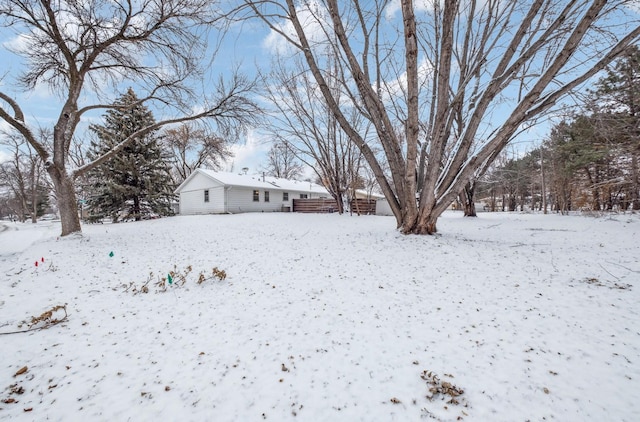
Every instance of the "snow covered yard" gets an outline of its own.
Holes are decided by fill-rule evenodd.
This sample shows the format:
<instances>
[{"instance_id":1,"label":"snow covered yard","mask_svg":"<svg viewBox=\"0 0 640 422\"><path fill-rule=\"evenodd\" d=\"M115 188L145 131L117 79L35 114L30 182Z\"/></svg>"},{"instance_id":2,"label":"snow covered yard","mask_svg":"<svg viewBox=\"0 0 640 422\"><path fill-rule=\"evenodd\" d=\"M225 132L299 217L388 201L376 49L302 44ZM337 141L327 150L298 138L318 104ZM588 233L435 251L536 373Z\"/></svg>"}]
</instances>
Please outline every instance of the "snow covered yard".
<instances>
[{"instance_id":1,"label":"snow covered yard","mask_svg":"<svg viewBox=\"0 0 640 422\"><path fill-rule=\"evenodd\" d=\"M5 223L7 230L0 232L0 333L28 329L23 322L65 303L68 319L39 331L0 335L0 420L105 420L258 421L265 420L362 421L455 420L478 421L636 421L640 412L640 272L639 251L640 219L630 214L599 218L571 216L495 213L468 220L453 212L439 219L439 236L405 236L397 234L393 217L277 214L174 217L137 223L84 225L84 235L58 239L58 223L22 224ZM154 284L175 267L179 274L192 267L185 286L170 285L164 293ZM227 278L196 283L200 271L209 276L213 267L226 271ZM139 292L148 279L148 294ZM65 317L60 309L50 319Z\"/></svg>"}]
</instances>

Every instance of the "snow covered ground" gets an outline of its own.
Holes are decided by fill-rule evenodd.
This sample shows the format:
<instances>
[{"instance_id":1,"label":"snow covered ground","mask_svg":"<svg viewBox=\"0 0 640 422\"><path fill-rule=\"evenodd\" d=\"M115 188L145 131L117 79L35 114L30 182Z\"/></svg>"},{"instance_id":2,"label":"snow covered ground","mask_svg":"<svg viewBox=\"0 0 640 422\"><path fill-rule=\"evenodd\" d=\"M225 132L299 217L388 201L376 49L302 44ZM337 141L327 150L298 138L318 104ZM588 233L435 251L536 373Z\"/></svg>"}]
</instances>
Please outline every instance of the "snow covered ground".
<instances>
[{"instance_id":1,"label":"snow covered ground","mask_svg":"<svg viewBox=\"0 0 640 422\"><path fill-rule=\"evenodd\" d=\"M176 217L136 223L84 225L84 235L58 238L59 223L9 224L0 233L0 420L225 421L413 421L417 420L516 421L638 421L640 416L640 235L640 218L636 215L593 217L484 212L478 219L466 219L453 212L439 219L439 236L404 236L396 232L393 217L275 214ZM30 328L26 322L57 306L66 304L67 318L55 326L50 323L64 318L64 309L56 310L31 327L44 329L12 334ZM164 293L155 284L175 268L177 273ZM200 271L208 277L215 266L227 276L196 283ZM188 265L193 269L182 286L177 286ZM140 293L147 280L148 293Z\"/></svg>"}]
</instances>

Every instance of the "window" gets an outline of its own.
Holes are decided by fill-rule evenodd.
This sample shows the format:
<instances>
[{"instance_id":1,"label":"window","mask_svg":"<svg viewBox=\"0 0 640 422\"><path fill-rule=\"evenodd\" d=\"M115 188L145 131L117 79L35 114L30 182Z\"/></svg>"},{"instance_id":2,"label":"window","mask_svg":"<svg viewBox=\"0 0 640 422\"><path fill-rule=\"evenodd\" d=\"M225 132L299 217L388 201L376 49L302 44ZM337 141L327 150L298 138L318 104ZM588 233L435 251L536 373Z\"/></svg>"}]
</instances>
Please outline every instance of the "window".
<instances>
[{"instance_id":1,"label":"window","mask_svg":"<svg viewBox=\"0 0 640 422\"><path fill-rule=\"evenodd\" d=\"M259 190L253 190L253 201L255 202L259 202Z\"/></svg>"},{"instance_id":2,"label":"window","mask_svg":"<svg viewBox=\"0 0 640 422\"><path fill-rule=\"evenodd\" d=\"M204 203L209 202L209 190L204 190Z\"/></svg>"},{"instance_id":3,"label":"window","mask_svg":"<svg viewBox=\"0 0 640 422\"><path fill-rule=\"evenodd\" d=\"M289 200L289 196L288 192L283 192L283 201L287 201Z\"/></svg>"},{"instance_id":4,"label":"window","mask_svg":"<svg viewBox=\"0 0 640 422\"><path fill-rule=\"evenodd\" d=\"M269 202L269 191L265 191L264 194L264 202Z\"/></svg>"},{"instance_id":5,"label":"window","mask_svg":"<svg viewBox=\"0 0 640 422\"><path fill-rule=\"evenodd\" d=\"M306 194L300 194L300 199L307 199L308 197L308 195Z\"/></svg>"}]
</instances>

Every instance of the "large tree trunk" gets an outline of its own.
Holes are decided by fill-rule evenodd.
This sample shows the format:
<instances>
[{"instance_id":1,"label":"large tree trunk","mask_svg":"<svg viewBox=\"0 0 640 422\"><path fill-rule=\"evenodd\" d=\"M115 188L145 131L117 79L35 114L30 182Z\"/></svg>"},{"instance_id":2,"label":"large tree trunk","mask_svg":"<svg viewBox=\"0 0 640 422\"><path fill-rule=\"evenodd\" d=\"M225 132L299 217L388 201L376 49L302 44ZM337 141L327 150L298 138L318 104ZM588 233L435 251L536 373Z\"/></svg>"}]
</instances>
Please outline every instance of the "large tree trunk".
<instances>
[{"instance_id":1,"label":"large tree trunk","mask_svg":"<svg viewBox=\"0 0 640 422\"><path fill-rule=\"evenodd\" d=\"M464 214L465 217L477 217L474 198L475 192L475 183L469 182L465 187L461 193L460 196L463 204Z\"/></svg>"},{"instance_id":2,"label":"large tree trunk","mask_svg":"<svg viewBox=\"0 0 640 422\"><path fill-rule=\"evenodd\" d=\"M431 210L430 212L426 213L421 212L417 222L412 232L414 234L419 234L423 235L426 234L431 235L437 233L437 220L440 214L436 213L435 210Z\"/></svg>"},{"instance_id":3,"label":"large tree trunk","mask_svg":"<svg viewBox=\"0 0 640 422\"><path fill-rule=\"evenodd\" d=\"M437 221L437 217L432 217L430 216L418 225L417 228L414 232L414 234L426 234L431 235L437 233L437 227L436 225Z\"/></svg>"},{"instance_id":4,"label":"large tree trunk","mask_svg":"<svg viewBox=\"0 0 640 422\"><path fill-rule=\"evenodd\" d=\"M344 192L340 188L340 182L338 174L331 171L331 175L328 175L329 172L324 171L324 175L325 173L328 180L327 182L329 193L336 202L337 211L341 216L345 211L345 207Z\"/></svg>"},{"instance_id":5,"label":"large tree trunk","mask_svg":"<svg viewBox=\"0 0 640 422\"><path fill-rule=\"evenodd\" d=\"M492 188L490 192L491 201L490 202L490 211L492 212L496 212L497 206L497 198L496 193L494 188Z\"/></svg>"},{"instance_id":6,"label":"large tree trunk","mask_svg":"<svg viewBox=\"0 0 640 422\"><path fill-rule=\"evenodd\" d=\"M431 235L437 233L437 221L444 210L441 204L439 205L434 203L429 207L421 207L417 215L410 213L403 213L401 222L399 224L400 231L405 234Z\"/></svg>"},{"instance_id":7,"label":"large tree trunk","mask_svg":"<svg viewBox=\"0 0 640 422\"><path fill-rule=\"evenodd\" d=\"M46 169L53 182L59 211L61 220L62 229L61 236L65 236L77 232L81 232L81 227L77 207L77 200L73 181L65 171L60 171L55 165L51 165Z\"/></svg>"},{"instance_id":8,"label":"large tree trunk","mask_svg":"<svg viewBox=\"0 0 640 422\"><path fill-rule=\"evenodd\" d=\"M426 213L421 213L418 218L410 218L408 213L403 215L404 219L399 222L398 229L404 234L418 234L422 235L426 234L431 235L437 233L437 227L436 225L439 214L433 212Z\"/></svg>"},{"instance_id":9,"label":"large tree trunk","mask_svg":"<svg viewBox=\"0 0 640 422\"><path fill-rule=\"evenodd\" d=\"M567 94L596 74L640 36L640 28L636 28L622 39L604 49L596 61L585 63L582 55L576 53L596 34L603 32L596 24L606 19L607 1L571 2L557 6L550 1L512 2L514 6L503 6L503 2L431 1L427 12L421 8L421 26L417 28L413 0L400 0L405 43L382 44L378 35L387 33L387 27L381 26L384 9L379 2L343 2L332 0L315 4L307 14L308 3L293 0L266 2L245 0L249 7L275 31L281 34L301 52L329 108L346 134L357 145L370 166L391 208L402 233L429 234L436 232L436 220L471 178L494 160L497 155L518 133L523 124L545 114ZM328 44L340 57L340 75L330 72L319 57L326 57L309 30L314 19L320 27L328 27L335 39ZM398 103L385 101L388 87L381 76L391 72L403 77ZM518 81L521 91L516 99L509 100L511 112L494 122L493 108L501 103ZM363 136L346 117L354 110L371 124L376 136ZM332 90L329 80L334 77L353 82L342 97ZM426 78L420 75L419 59L428 56L432 70ZM296 35L282 32L282 18L293 24ZM495 128L489 138L481 141L483 129L488 124ZM287 17L272 12L274 4L280 6ZM574 72L576 67L585 68L584 72ZM504 43L506 31L511 39Z\"/></svg>"},{"instance_id":10,"label":"large tree trunk","mask_svg":"<svg viewBox=\"0 0 640 422\"><path fill-rule=\"evenodd\" d=\"M341 215L344 213L345 209L344 202L344 198L342 194L337 194L335 200L336 198L336 202L338 210L337 210L340 215Z\"/></svg>"},{"instance_id":11,"label":"large tree trunk","mask_svg":"<svg viewBox=\"0 0 640 422\"><path fill-rule=\"evenodd\" d=\"M35 188L32 189L31 199L32 201L31 208L30 213L31 211L31 221L33 224L37 223L37 215L38 209L37 196L37 192Z\"/></svg>"},{"instance_id":12,"label":"large tree trunk","mask_svg":"<svg viewBox=\"0 0 640 422\"><path fill-rule=\"evenodd\" d=\"M632 159L631 163L632 173L631 171L632 183L632 193L631 197L632 203L632 210L636 211L640 209L640 180L638 168L638 159L637 155L634 150L631 155Z\"/></svg>"},{"instance_id":13,"label":"large tree trunk","mask_svg":"<svg viewBox=\"0 0 640 422\"><path fill-rule=\"evenodd\" d=\"M134 220L137 221L141 221L142 217L141 212L140 200L138 196L135 196L133 202L134 200L133 210Z\"/></svg>"},{"instance_id":14,"label":"large tree trunk","mask_svg":"<svg viewBox=\"0 0 640 422\"><path fill-rule=\"evenodd\" d=\"M21 204L19 217L19 221L22 223L26 222L28 210L29 210L28 205L26 201L26 192L24 191L23 190L24 194L21 198Z\"/></svg>"},{"instance_id":15,"label":"large tree trunk","mask_svg":"<svg viewBox=\"0 0 640 422\"><path fill-rule=\"evenodd\" d=\"M37 215L38 205L37 200L38 200L36 168L34 161L32 160L30 168L30 175L31 199L32 203L31 204L31 222L35 224L37 221Z\"/></svg>"}]
</instances>

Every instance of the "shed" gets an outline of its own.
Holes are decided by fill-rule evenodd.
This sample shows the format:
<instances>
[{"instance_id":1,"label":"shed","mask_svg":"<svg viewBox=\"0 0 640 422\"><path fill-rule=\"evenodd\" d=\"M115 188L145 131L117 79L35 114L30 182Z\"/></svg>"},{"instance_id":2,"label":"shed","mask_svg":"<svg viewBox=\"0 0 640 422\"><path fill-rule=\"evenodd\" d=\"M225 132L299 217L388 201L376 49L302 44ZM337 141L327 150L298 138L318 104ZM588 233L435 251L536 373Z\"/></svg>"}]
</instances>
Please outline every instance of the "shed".
<instances>
[{"instance_id":1,"label":"shed","mask_svg":"<svg viewBox=\"0 0 640 422\"><path fill-rule=\"evenodd\" d=\"M179 195L179 213L184 215L256 212L292 211L292 200L298 198L330 198L329 193L323 186L313 183L264 176L217 172L206 169L196 169L174 192Z\"/></svg>"}]
</instances>

